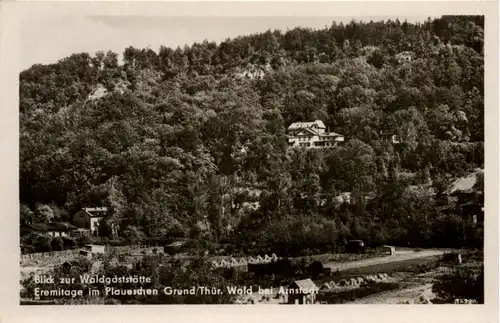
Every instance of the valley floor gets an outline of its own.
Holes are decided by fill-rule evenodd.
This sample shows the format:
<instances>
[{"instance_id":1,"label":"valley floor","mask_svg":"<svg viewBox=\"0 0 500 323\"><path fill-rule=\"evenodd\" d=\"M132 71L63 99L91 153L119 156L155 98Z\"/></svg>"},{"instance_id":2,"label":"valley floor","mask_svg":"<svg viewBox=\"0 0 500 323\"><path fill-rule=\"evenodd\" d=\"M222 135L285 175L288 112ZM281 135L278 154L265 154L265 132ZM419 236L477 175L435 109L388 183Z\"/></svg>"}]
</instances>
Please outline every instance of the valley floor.
<instances>
[{"instance_id":1,"label":"valley floor","mask_svg":"<svg viewBox=\"0 0 500 323\"><path fill-rule=\"evenodd\" d=\"M424 302L434 297L432 293L432 278L436 272L421 274L408 273L402 274L398 271L405 267L416 265L423 265L437 258L445 253L445 250L434 250L436 249L417 251L409 249L407 250L402 250L391 256L385 256L346 262L334 262L326 263L324 266L332 269L332 273L339 269L341 275L334 278L335 281L345 278L382 273L393 273L385 283L396 283L401 285L399 289L378 293L346 302L346 303L369 304L392 304L408 302ZM239 298L236 303L273 304L279 304L280 300L276 298L277 294L269 295L269 299L263 299L262 295L258 293L254 293L251 295L246 295ZM330 291L334 293L352 291L359 287L351 287L335 288ZM318 287L332 277L328 277L322 281L314 281ZM279 287L273 290L279 290Z\"/></svg>"}]
</instances>

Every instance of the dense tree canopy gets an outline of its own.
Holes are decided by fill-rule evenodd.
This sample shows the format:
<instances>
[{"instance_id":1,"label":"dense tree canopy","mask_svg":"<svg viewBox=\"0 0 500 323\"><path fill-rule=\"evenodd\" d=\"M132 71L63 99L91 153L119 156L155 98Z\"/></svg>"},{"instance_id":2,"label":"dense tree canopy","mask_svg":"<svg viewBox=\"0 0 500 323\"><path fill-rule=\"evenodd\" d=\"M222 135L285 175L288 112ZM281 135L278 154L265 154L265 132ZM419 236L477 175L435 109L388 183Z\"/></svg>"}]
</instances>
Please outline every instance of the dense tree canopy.
<instances>
[{"instance_id":1,"label":"dense tree canopy","mask_svg":"<svg viewBox=\"0 0 500 323\"><path fill-rule=\"evenodd\" d=\"M437 202L429 190L484 165L484 99L483 18L473 16L445 16L418 24L397 21L336 23L321 30L298 28L285 32L272 31L230 39L218 44L207 41L176 49L161 47L158 53L150 49L126 48L122 65L116 53L76 54L49 65L35 65L20 74L20 171L21 221L28 222L64 220L82 206L108 206L112 211L112 221L120 228L115 234L127 238L193 235L211 240L234 239L241 242L255 240L274 245L294 240L315 245L335 244L355 236L377 243L406 242L422 245L434 244L443 232L433 230L446 222L452 227L457 220L433 207ZM293 122L322 119L330 130L346 135L346 144L334 148L304 151L287 147L286 127ZM402 142L396 146L386 140L386 133L397 135ZM347 204L340 196L351 196ZM419 190L406 190L411 186L418 186Z\"/></svg>"}]
</instances>

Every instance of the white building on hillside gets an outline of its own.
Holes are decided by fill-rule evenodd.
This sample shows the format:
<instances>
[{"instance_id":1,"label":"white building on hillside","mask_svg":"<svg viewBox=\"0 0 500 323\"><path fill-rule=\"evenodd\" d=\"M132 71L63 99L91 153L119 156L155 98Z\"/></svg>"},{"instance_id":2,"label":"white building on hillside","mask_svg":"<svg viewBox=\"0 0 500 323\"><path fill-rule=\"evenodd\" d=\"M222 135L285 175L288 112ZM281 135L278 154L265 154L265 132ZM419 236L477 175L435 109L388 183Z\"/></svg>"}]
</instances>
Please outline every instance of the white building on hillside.
<instances>
[{"instance_id":1,"label":"white building on hillside","mask_svg":"<svg viewBox=\"0 0 500 323\"><path fill-rule=\"evenodd\" d=\"M289 146L295 146L309 148L317 148L334 147L340 142L344 142L344 136L340 134L332 132L326 132L326 127L321 120L316 120L312 122L296 122L291 124L288 128L288 142Z\"/></svg>"}]
</instances>

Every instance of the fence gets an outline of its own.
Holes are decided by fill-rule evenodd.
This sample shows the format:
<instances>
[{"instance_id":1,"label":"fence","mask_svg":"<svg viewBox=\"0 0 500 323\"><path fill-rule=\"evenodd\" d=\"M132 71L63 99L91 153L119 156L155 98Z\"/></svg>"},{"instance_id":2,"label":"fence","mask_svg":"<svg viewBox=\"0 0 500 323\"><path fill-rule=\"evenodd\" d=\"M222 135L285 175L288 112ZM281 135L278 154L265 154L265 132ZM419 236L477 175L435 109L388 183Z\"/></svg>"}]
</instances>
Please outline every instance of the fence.
<instances>
[{"instance_id":1,"label":"fence","mask_svg":"<svg viewBox=\"0 0 500 323\"><path fill-rule=\"evenodd\" d=\"M152 253L155 248L159 254L163 252L163 248L159 247L139 246L106 246L106 253L112 252L123 253L130 253L143 252L147 254Z\"/></svg>"},{"instance_id":2,"label":"fence","mask_svg":"<svg viewBox=\"0 0 500 323\"><path fill-rule=\"evenodd\" d=\"M21 254L21 261L30 260L35 260L44 259L48 257L72 256L78 254L79 247L76 249L66 250L60 251L56 251L39 253ZM152 253L155 248L158 253L163 252L163 249L158 247L150 247L132 246L106 246L105 251L107 253L114 251L120 253L135 252L139 252Z\"/></svg>"},{"instance_id":3,"label":"fence","mask_svg":"<svg viewBox=\"0 0 500 323\"><path fill-rule=\"evenodd\" d=\"M229 268L234 267L232 268L243 266L248 266L248 264L261 264L275 262L280 259L273 253L270 257L266 254L262 258L259 254L256 258L250 257L248 259L244 258L233 258L223 259L219 262L215 260L211 262L213 268Z\"/></svg>"},{"instance_id":4,"label":"fence","mask_svg":"<svg viewBox=\"0 0 500 323\"><path fill-rule=\"evenodd\" d=\"M78 254L78 249L71 249L73 250L68 250L48 252L41 253L21 254L20 259L21 265L25 265L29 263L44 261L51 261L51 262L64 259L66 258L70 258Z\"/></svg>"},{"instance_id":5,"label":"fence","mask_svg":"<svg viewBox=\"0 0 500 323\"><path fill-rule=\"evenodd\" d=\"M68 260L73 257L78 256L80 248L77 249L58 251L40 253L22 254L20 259L21 265L29 265L35 264L40 262L45 263L45 262L52 263L60 263ZM105 253L107 254L111 253L126 254L140 253L149 254L153 253L153 251L155 248L157 253L163 253L163 248L159 247L149 246L105 246Z\"/></svg>"},{"instance_id":6,"label":"fence","mask_svg":"<svg viewBox=\"0 0 500 323\"><path fill-rule=\"evenodd\" d=\"M43 259L49 257L54 257L69 256L74 255L78 253L78 250L74 249L70 250L56 251L40 253L22 254L21 257L21 261L30 260L36 260Z\"/></svg>"}]
</instances>

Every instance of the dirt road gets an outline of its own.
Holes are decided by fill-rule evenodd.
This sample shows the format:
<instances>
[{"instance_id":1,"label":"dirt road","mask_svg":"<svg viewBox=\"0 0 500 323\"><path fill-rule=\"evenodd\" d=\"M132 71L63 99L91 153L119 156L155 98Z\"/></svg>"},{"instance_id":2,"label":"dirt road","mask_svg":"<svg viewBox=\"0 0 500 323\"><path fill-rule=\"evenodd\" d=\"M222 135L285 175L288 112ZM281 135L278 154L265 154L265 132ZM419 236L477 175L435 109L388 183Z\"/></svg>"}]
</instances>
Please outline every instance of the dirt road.
<instances>
[{"instance_id":1,"label":"dirt road","mask_svg":"<svg viewBox=\"0 0 500 323\"><path fill-rule=\"evenodd\" d=\"M444 254L444 251L440 250L424 250L416 252L409 250L403 251L396 251L396 255L380 257L366 259L357 261L333 263L328 263L323 266L332 268L332 273L338 269L340 271L355 268L365 267L369 266L403 261L408 260L428 257L437 256Z\"/></svg>"}]
</instances>

